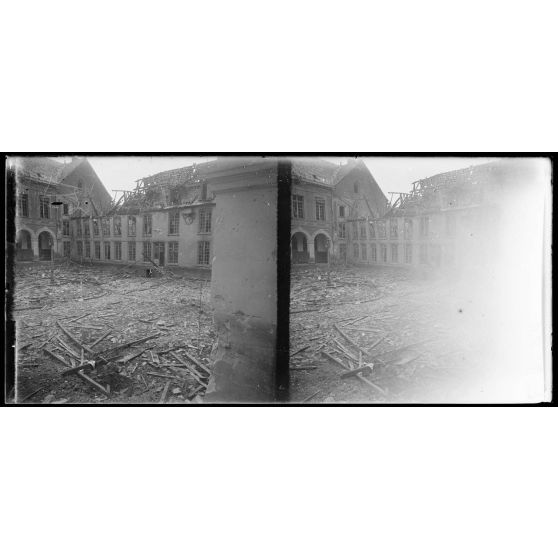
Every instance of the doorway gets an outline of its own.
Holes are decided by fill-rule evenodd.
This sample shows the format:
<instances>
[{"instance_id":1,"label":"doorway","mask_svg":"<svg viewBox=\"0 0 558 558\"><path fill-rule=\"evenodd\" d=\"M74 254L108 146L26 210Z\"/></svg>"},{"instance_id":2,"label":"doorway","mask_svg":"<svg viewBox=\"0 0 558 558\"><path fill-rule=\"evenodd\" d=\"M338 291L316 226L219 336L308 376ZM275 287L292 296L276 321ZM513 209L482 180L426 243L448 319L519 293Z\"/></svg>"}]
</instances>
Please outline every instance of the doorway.
<instances>
[{"instance_id":1,"label":"doorway","mask_svg":"<svg viewBox=\"0 0 558 558\"><path fill-rule=\"evenodd\" d=\"M39 259L44 261L48 261L52 259L52 253L54 241L53 237L48 231L44 231L39 234L38 240L39 248Z\"/></svg>"},{"instance_id":2,"label":"doorway","mask_svg":"<svg viewBox=\"0 0 558 558\"><path fill-rule=\"evenodd\" d=\"M329 239L323 234L321 233L316 236L314 240L315 254L315 263L328 263L328 259Z\"/></svg>"},{"instance_id":3,"label":"doorway","mask_svg":"<svg viewBox=\"0 0 558 558\"><path fill-rule=\"evenodd\" d=\"M165 266L165 242L153 242L153 257L155 262L160 266Z\"/></svg>"}]
</instances>

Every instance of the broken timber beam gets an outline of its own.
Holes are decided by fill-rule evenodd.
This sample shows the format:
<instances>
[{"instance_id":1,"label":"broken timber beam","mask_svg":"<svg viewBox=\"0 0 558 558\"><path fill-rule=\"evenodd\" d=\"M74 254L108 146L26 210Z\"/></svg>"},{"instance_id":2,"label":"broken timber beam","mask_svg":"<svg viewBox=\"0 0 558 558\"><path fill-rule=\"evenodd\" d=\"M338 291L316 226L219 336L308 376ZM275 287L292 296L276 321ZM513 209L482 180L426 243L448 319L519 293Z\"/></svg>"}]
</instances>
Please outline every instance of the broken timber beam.
<instances>
[{"instance_id":1,"label":"broken timber beam","mask_svg":"<svg viewBox=\"0 0 558 558\"><path fill-rule=\"evenodd\" d=\"M92 348L99 343L105 338L112 332L112 329L110 329L99 338L90 345L90 348Z\"/></svg>"},{"instance_id":2,"label":"broken timber beam","mask_svg":"<svg viewBox=\"0 0 558 558\"><path fill-rule=\"evenodd\" d=\"M170 387L171 383L171 381L168 381L165 386L159 402L160 403L164 403L166 399L169 387Z\"/></svg>"},{"instance_id":3,"label":"broken timber beam","mask_svg":"<svg viewBox=\"0 0 558 558\"><path fill-rule=\"evenodd\" d=\"M211 375L211 371L204 365L198 361L195 357L191 356L188 352L184 351L184 355L197 365L198 367L209 375Z\"/></svg>"},{"instance_id":4,"label":"broken timber beam","mask_svg":"<svg viewBox=\"0 0 558 558\"><path fill-rule=\"evenodd\" d=\"M49 350L45 348L43 348L43 351L52 357L66 366L68 366L68 363L61 357L57 355Z\"/></svg>"},{"instance_id":5,"label":"broken timber beam","mask_svg":"<svg viewBox=\"0 0 558 558\"><path fill-rule=\"evenodd\" d=\"M117 346L111 348L105 351L100 351L102 352L109 353L125 348L129 347L138 343L144 342L151 339L158 337L162 334L161 333L157 333L146 337L137 339ZM96 356L101 353L95 353L95 357Z\"/></svg>"},{"instance_id":6,"label":"broken timber beam","mask_svg":"<svg viewBox=\"0 0 558 558\"><path fill-rule=\"evenodd\" d=\"M84 345L78 340L58 321L56 323L65 334L77 345L81 348L82 348L87 352L91 354L94 352L88 347Z\"/></svg>"},{"instance_id":7,"label":"broken timber beam","mask_svg":"<svg viewBox=\"0 0 558 558\"><path fill-rule=\"evenodd\" d=\"M346 370L349 370L348 367L335 357L326 351L322 351L322 354L327 358L334 362Z\"/></svg>"},{"instance_id":8,"label":"broken timber beam","mask_svg":"<svg viewBox=\"0 0 558 558\"><path fill-rule=\"evenodd\" d=\"M369 359L371 355L366 351L360 347L357 343L352 340L335 324L334 327L339 334L351 345L360 351L366 356L367 356Z\"/></svg>"},{"instance_id":9,"label":"broken timber beam","mask_svg":"<svg viewBox=\"0 0 558 558\"><path fill-rule=\"evenodd\" d=\"M62 371L62 376L65 376L74 373L76 373L82 370L91 369L95 368L95 367L94 363L90 362L85 362L77 366Z\"/></svg>"},{"instance_id":10,"label":"broken timber beam","mask_svg":"<svg viewBox=\"0 0 558 558\"><path fill-rule=\"evenodd\" d=\"M94 387L99 391L105 395L110 397L110 392L108 391L102 386L84 373L80 370L78 370L77 372L76 370L76 375Z\"/></svg>"}]
</instances>

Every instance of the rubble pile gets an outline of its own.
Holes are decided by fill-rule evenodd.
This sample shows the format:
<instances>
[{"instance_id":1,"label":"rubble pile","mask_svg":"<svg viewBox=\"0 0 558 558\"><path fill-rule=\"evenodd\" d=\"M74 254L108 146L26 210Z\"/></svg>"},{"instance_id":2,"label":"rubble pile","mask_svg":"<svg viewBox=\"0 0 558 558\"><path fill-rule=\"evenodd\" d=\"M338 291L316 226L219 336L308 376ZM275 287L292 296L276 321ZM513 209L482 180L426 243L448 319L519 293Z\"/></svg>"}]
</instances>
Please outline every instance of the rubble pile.
<instances>
[{"instance_id":1,"label":"rubble pile","mask_svg":"<svg viewBox=\"0 0 558 558\"><path fill-rule=\"evenodd\" d=\"M451 285L431 278L426 280L400 268L349 268L326 269L320 268L293 269L291 279L291 318L290 322L291 352L290 368L291 394L293 402L415 402L434 401L459 388L459 377L471 364L471 354L465 338L459 334L459 302L451 290Z\"/></svg>"},{"instance_id":2,"label":"rubble pile","mask_svg":"<svg viewBox=\"0 0 558 558\"><path fill-rule=\"evenodd\" d=\"M54 266L28 265L16 270L13 318L16 323L16 390L12 395L16 402L35 403L176 403L199 402L205 393L211 373L208 363L214 340L211 311L209 304L209 279L204 277L158 274L146 279L144 270L129 271L120 267L91 267L72 264Z\"/></svg>"}]
</instances>

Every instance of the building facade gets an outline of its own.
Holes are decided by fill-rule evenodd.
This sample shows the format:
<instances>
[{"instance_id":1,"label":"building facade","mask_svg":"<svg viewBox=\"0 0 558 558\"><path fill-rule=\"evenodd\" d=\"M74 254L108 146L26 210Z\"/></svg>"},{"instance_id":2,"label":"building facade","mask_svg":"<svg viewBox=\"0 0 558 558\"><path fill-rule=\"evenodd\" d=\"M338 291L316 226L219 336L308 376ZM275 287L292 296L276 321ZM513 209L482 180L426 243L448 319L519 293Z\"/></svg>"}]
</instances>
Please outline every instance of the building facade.
<instances>
[{"instance_id":1,"label":"building facade","mask_svg":"<svg viewBox=\"0 0 558 558\"><path fill-rule=\"evenodd\" d=\"M505 228L501 226L504 218L511 223L518 217L510 213L511 201L518 192L525 192L533 181L533 169L522 160L503 160L440 174L414 182L411 192L400 194L385 214L369 222L370 239L366 262L372 264L411 266L425 266L433 268L487 268L494 262L503 245Z\"/></svg>"},{"instance_id":2,"label":"building facade","mask_svg":"<svg viewBox=\"0 0 558 558\"><path fill-rule=\"evenodd\" d=\"M368 239L368 222L385 212L387 200L366 165L360 160L355 160L342 164L336 164L317 159L293 159L291 247L291 260L293 264L350 263L360 263L362 254L366 255L366 243Z\"/></svg>"},{"instance_id":3,"label":"building facade","mask_svg":"<svg viewBox=\"0 0 558 558\"><path fill-rule=\"evenodd\" d=\"M63 257L70 257L71 249L71 218L76 212L94 215L110 206L111 197L87 160L75 157L69 162L62 162L44 157L22 157L9 160L8 164L15 168L16 184L16 260L50 260Z\"/></svg>"},{"instance_id":4,"label":"building facade","mask_svg":"<svg viewBox=\"0 0 558 558\"><path fill-rule=\"evenodd\" d=\"M121 196L106 213L94 216L78 215L71 219L71 257L79 261L103 264L119 264L144 266L211 267L212 253L213 216L215 204L214 195L205 178L206 174L215 167L216 161L167 171L138 180L136 189L132 191L121 191Z\"/></svg>"}]
</instances>

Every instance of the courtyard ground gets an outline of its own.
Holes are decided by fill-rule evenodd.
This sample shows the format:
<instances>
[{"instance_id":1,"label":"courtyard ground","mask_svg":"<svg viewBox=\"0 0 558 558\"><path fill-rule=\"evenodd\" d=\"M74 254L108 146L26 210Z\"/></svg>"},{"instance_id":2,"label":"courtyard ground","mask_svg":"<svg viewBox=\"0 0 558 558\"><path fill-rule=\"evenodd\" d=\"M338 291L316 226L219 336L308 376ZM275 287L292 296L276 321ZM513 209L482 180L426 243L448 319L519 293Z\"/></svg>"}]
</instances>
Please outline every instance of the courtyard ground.
<instances>
[{"instance_id":1,"label":"courtyard ground","mask_svg":"<svg viewBox=\"0 0 558 558\"><path fill-rule=\"evenodd\" d=\"M15 270L14 306L11 317L16 323L16 386L7 400L23 403L176 403L199 402L208 384L209 358L214 339L209 301L210 274L174 270L170 272L154 271L152 277L145 277L145 269L117 266L94 266L74 264L18 263ZM96 362L79 373L63 373L83 362Z\"/></svg>"},{"instance_id":2,"label":"courtyard ground","mask_svg":"<svg viewBox=\"0 0 558 558\"><path fill-rule=\"evenodd\" d=\"M480 281L481 288L471 288L472 282L467 275L449 277L436 275L431 271L420 271L386 266L331 268L329 286L327 266L293 266L291 279L290 364L291 398L292 402L327 403L455 403L480 402L493 397L494 364L499 347L492 332L497 331L501 318L491 281ZM361 378L349 371L367 364L374 365L363 369Z\"/></svg>"}]
</instances>

